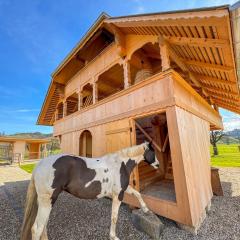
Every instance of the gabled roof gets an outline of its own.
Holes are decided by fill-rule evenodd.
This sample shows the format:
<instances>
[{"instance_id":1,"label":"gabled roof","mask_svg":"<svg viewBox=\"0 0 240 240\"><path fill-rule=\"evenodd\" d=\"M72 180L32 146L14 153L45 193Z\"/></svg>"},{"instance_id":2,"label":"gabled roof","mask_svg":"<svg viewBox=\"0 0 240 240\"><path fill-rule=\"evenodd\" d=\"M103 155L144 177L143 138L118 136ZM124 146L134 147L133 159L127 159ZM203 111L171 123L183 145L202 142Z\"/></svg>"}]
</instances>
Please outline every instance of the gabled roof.
<instances>
[{"instance_id":1,"label":"gabled roof","mask_svg":"<svg viewBox=\"0 0 240 240\"><path fill-rule=\"evenodd\" d=\"M43 119L48 119L53 117L57 102L59 101L59 94L57 90L57 81L54 79L64 67L74 56L86 43L101 26L103 24L104 20L110 17L109 15L103 12L100 15L86 33L71 51L62 61L51 75L52 79L50 84L41 109L40 113L38 117L37 124L48 125L52 125L52 123L48 121L47 121ZM54 98L54 101L49 100Z\"/></svg>"},{"instance_id":2,"label":"gabled roof","mask_svg":"<svg viewBox=\"0 0 240 240\"><path fill-rule=\"evenodd\" d=\"M202 95L203 90L220 107L225 108L236 113L240 113L240 101L239 88L237 84L237 80L234 51L229 5L222 5L224 6L176 11L133 15L118 17L110 17L103 12L86 34L61 63L53 73L51 83L38 119L38 124L50 125L53 123L48 119L52 119L59 98L59 94L57 90L57 77L60 71L64 68L80 49L84 47L87 42L100 27L104 24L113 24L125 34L148 35L162 36L168 43L174 53L177 60L182 65L183 69L188 70L192 73L187 75L185 79ZM199 82L201 87L194 85L194 81L191 80L193 75L195 80Z\"/></svg>"},{"instance_id":3,"label":"gabled roof","mask_svg":"<svg viewBox=\"0 0 240 240\"><path fill-rule=\"evenodd\" d=\"M110 17L107 13L103 12L102 12L93 24L89 29L84 35L81 39L71 51L63 60L54 71L51 75L54 78L59 72L67 63L84 45L94 33L101 25L104 21L106 19Z\"/></svg>"}]
</instances>

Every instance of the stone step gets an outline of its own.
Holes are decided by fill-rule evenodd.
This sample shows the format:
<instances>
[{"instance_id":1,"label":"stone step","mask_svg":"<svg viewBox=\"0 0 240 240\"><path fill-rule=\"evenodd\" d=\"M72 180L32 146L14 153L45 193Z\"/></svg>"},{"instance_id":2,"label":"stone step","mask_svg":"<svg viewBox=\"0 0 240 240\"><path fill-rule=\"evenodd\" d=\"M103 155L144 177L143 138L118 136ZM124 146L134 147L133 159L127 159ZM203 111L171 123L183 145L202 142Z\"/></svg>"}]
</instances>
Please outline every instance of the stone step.
<instances>
[{"instance_id":1,"label":"stone step","mask_svg":"<svg viewBox=\"0 0 240 240\"><path fill-rule=\"evenodd\" d=\"M162 233L165 227L165 226L161 221L153 212L149 211L148 213L145 213L140 209L136 210L133 210L132 213L132 220L133 224L138 230L143 232L149 235L152 239L157 240L159 240Z\"/></svg>"}]
</instances>

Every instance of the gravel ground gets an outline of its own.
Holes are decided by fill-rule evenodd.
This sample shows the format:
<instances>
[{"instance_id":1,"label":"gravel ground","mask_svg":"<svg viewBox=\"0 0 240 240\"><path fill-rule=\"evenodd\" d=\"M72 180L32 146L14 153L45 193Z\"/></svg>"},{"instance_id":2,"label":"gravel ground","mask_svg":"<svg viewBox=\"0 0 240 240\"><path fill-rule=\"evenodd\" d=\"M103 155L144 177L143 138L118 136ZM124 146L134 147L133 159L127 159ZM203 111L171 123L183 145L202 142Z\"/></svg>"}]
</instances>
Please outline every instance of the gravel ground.
<instances>
[{"instance_id":1,"label":"gravel ground","mask_svg":"<svg viewBox=\"0 0 240 240\"><path fill-rule=\"evenodd\" d=\"M88 239L99 240L108 240L110 225L111 202L109 199L105 199L90 201L77 199L64 192L58 199L51 214L48 226L49 239L68 240L84 240ZM211 211L202 225L197 236L194 236L178 228L174 222L161 218L166 226L161 238L165 240L177 239L196 240L204 240L208 239L221 240L240 240L240 168L222 168L220 171L222 183L225 195L224 197L213 197ZM26 178L30 176L24 175L24 180L20 182L20 178L14 181L17 174L13 174L13 180L9 181L10 176L9 171L14 172L14 168L4 168L4 172L0 167L0 240L14 240L18 239L20 224L22 220L24 200L28 182ZM122 205L120 211L117 229L118 235L121 240L145 240L150 239L148 236L136 230L131 222L131 212L127 205ZM3 183L3 174L8 172L8 182Z\"/></svg>"}]
</instances>

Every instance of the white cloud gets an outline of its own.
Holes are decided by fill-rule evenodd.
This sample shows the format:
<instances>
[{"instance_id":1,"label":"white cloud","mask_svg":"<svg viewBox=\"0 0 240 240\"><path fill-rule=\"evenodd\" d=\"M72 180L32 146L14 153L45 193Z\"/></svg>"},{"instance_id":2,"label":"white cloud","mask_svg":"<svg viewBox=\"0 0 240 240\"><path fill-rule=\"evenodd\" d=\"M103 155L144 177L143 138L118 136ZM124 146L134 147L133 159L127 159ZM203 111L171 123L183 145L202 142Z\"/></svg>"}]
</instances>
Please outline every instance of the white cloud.
<instances>
[{"instance_id":1,"label":"white cloud","mask_svg":"<svg viewBox=\"0 0 240 240\"><path fill-rule=\"evenodd\" d=\"M132 0L135 2L136 6L136 7L133 12L134 14L138 14L146 12L146 9L143 2L141 1L143 0Z\"/></svg>"},{"instance_id":2,"label":"white cloud","mask_svg":"<svg viewBox=\"0 0 240 240\"><path fill-rule=\"evenodd\" d=\"M208 0L207 2L209 6L215 6L229 4L231 5L235 3L236 2L238 1L236 0Z\"/></svg>"},{"instance_id":3,"label":"white cloud","mask_svg":"<svg viewBox=\"0 0 240 240\"><path fill-rule=\"evenodd\" d=\"M136 10L137 13L141 13L145 12L145 8L142 6L138 6Z\"/></svg>"},{"instance_id":4,"label":"white cloud","mask_svg":"<svg viewBox=\"0 0 240 240\"><path fill-rule=\"evenodd\" d=\"M226 114L223 115L223 120L224 130L228 131L236 129L240 129L240 115L235 114L231 113L230 114L228 113L228 114L224 115Z\"/></svg>"},{"instance_id":5,"label":"white cloud","mask_svg":"<svg viewBox=\"0 0 240 240\"><path fill-rule=\"evenodd\" d=\"M38 109L18 109L14 111L17 112L24 113L31 112L37 112L40 110Z\"/></svg>"}]
</instances>

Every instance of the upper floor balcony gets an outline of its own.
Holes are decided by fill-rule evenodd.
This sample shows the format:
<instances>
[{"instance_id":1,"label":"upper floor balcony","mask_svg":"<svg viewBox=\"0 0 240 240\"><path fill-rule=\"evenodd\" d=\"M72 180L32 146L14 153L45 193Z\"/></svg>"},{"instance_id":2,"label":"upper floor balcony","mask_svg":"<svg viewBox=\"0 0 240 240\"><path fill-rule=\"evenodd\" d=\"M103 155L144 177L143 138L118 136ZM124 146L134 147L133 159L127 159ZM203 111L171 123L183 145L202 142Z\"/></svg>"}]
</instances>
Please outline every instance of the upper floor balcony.
<instances>
[{"instance_id":1,"label":"upper floor balcony","mask_svg":"<svg viewBox=\"0 0 240 240\"><path fill-rule=\"evenodd\" d=\"M70 132L92 127L112 121L120 119L161 110L162 111L166 110L167 107L178 106L183 108L197 115L211 123L211 125L218 128L222 127L221 118L217 112L176 72L172 70L160 72L145 79L139 82L98 101L87 106L83 106L77 111L64 117L64 118L57 120L54 125L54 134L55 136Z\"/></svg>"}]
</instances>

